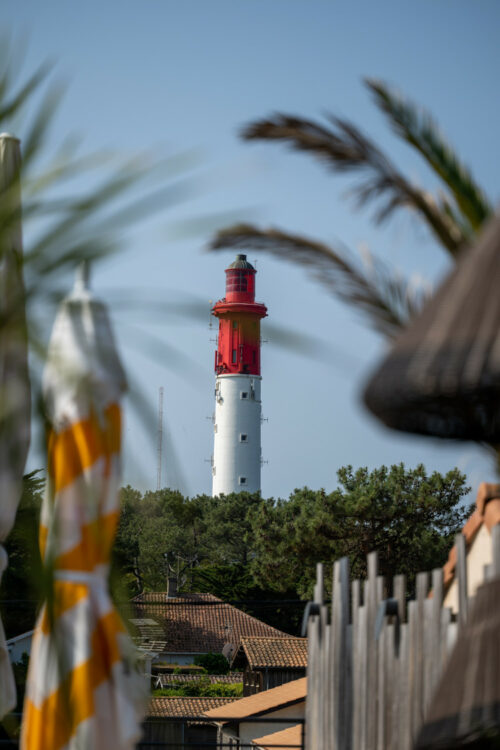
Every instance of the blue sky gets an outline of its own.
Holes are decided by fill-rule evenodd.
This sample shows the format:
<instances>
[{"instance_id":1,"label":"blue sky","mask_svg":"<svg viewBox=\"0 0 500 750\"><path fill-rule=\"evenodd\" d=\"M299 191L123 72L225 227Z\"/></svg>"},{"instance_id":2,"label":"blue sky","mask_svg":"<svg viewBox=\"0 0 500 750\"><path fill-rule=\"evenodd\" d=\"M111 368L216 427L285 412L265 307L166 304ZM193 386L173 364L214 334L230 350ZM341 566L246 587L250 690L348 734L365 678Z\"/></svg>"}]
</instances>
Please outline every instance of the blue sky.
<instances>
[{"instance_id":1,"label":"blue sky","mask_svg":"<svg viewBox=\"0 0 500 750\"><path fill-rule=\"evenodd\" d=\"M27 37L26 72L46 58L56 60L56 73L68 79L68 90L54 124L53 145L75 132L83 137L83 150L112 149L124 156L146 151L163 156L192 150L194 191L183 203L161 212L123 237L124 251L94 271L94 287L101 295L133 289L171 301L194 297L206 303L207 316L197 322L177 316L132 313L111 305L118 339L129 375L155 410L159 386L165 387L165 417L169 435L163 469L167 482L191 494L210 491L211 415L213 408L213 336L208 327L208 301L224 295L224 269L233 255L205 252L213 228L242 219L285 228L329 242L341 241L355 251L366 246L405 273L436 282L447 269L447 259L415 218L401 213L383 228L372 225L369 211L357 212L345 195L347 183L304 156L290 153L283 146L240 142L237 130L248 121L280 110L316 118L329 111L352 119L384 147L395 162L418 183L433 188L436 184L418 158L393 136L361 83L364 76L383 78L429 109L496 205L498 201L497 152L500 5L495 1L436 0L339 3L289 0L189 1L148 0L74 3L3 0L3 28L15 41ZM299 269L259 256L256 296L268 305L270 323L325 340L325 363L285 350L270 336L263 352L263 446L262 492L267 496L287 496L296 486L334 487L337 468L346 464L375 466L400 462L445 471L456 465L467 471L471 484L493 477L493 468L478 447L396 435L377 425L359 403L360 386L384 351L384 342L362 324L354 312L337 302ZM156 480L156 424L143 425L131 407L127 407L125 480L143 488L154 488ZM134 317L140 327L194 360L197 366L190 378L174 358L166 355L153 362L130 343Z\"/></svg>"}]
</instances>

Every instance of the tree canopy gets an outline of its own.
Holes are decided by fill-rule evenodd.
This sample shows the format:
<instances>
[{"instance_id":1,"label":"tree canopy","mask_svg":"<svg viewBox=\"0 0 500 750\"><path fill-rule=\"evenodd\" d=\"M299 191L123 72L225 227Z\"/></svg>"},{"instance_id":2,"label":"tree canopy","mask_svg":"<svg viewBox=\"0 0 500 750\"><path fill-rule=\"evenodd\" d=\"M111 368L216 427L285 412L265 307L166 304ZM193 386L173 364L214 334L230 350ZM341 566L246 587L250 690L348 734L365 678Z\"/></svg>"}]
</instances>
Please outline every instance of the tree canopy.
<instances>
[{"instance_id":1,"label":"tree canopy","mask_svg":"<svg viewBox=\"0 0 500 750\"><path fill-rule=\"evenodd\" d=\"M400 464L371 471L365 468L342 467L338 472L339 487L330 493L303 488L294 492L288 501L264 500L252 517L255 546L255 554L251 565L254 578L261 585L279 589L294 586L299 596L310 596L315 578L315 563L320 562L330 563L343 556L349 556L353 576L365 577L366 569L366 554L377 549L379 555L379 568L382 575L407 574L411 586L416 572L440 566L444 563L453 539L470 513L470 508L460 502L469 489L465 484L465 476L455 469L444 475L435 472L428 476L422 464L411 470Z\"/></svg>"},{"instance_id":2,"label":"tree canopy","mask_svg":"<svg viewBox=\"0 0 500 750\"><path fill-rule=\"evenodd\" d=\"M354 575L364 577L367 554L376 549L379 553L381 574L389 576L404 572L411 580L416 572L443 565L453 539L471 510L461 502L468 491L464 476L456 468L442 476L438 471L428 475L422 465L410 470L399 464L375 469L344 467L338 471L338 487L330 492L305 488L295 490L289 499L262 499L259 494L240 493L215 498L203 495L190 499L168 489L142 495L128 486L122 492L122 513L116 547L117 564L128 579L131 594L139 584L150 590L165 590L169 570L177 574L186 590L207 591L227 600L255 600L268 597L308 597L311 593L317 562L329 563L345 555L349 556Z\"/></svg>"}]
</instances>

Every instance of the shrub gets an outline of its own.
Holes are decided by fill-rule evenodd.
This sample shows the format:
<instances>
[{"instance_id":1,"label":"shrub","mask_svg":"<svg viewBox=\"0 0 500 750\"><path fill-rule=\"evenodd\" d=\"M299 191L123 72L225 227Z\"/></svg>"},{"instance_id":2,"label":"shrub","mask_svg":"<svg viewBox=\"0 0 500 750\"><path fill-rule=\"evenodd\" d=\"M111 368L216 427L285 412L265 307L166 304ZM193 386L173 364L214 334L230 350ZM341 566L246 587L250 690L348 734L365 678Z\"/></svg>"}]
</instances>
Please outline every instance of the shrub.
<instances>
[{"instance_id":1,"label":"shrub","mask_svg":"<svg viewBox=\"0 0 500 750\"><path fill-rule=\"evenodd\" d=\"M200 655L195 657L194 661L195 665L200 666L205 668L208 674L227 674L229 671L229 662L223 654L210 652L210 653Z\"/></svg>"},{"instance_id":2,"label":"shrub","mask_svg":"<svg viewBox=\"0 0 500 750\"><path fill-rule=\"evenodd\" d=\"M157 689L153 691L153 696L176 697L231 697L238 698L243 696L243 683L210 683L207 677L196 680L174 684L167 688Z\"/></svg>"}]
</instances>

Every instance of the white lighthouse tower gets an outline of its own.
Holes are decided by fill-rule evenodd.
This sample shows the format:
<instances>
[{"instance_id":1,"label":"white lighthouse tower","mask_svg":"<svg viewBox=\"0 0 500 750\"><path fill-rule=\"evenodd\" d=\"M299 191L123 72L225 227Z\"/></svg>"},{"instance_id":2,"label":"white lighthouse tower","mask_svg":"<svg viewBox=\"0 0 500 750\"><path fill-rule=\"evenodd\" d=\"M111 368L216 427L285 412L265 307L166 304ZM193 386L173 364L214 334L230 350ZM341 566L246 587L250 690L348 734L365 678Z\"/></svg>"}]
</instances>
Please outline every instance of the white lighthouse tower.
<instances>
[{"instance_id":1,"label":"white lighthouse tower","mask_svg":"<svg viewBox=\"0 0 500 750\"><path fill-rule=\"evenodd\" d=\"M244 491L253 492L260 491L261 459L261 391L260 356L260 320L268 314L265 304L255 302L255 269L246 259L246 255L237 255L236 259L226 270L226 296L214 305L212 312L219 320L218 346L215 356L216 387L215 392L214 447L212 471L213 475L212 496Z\"/></svg>"}]
</instances>

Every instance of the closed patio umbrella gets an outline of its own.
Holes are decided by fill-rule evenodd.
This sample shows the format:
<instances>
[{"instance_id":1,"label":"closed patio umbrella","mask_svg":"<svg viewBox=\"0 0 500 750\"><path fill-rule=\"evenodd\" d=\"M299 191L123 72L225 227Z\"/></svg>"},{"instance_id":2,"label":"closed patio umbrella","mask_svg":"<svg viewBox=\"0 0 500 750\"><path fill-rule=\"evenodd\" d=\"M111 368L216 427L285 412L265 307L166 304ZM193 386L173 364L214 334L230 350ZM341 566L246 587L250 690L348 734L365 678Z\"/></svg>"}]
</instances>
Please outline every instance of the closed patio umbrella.
<instances>
[{"instance_id":1,"label":"closed patio umbrella","mask_svg":"<svg viewBox=\"0 0 500 750\"><path fill-rule=\"evenodd\" d=\"M59 309L50 342L43 386L50 429L48 440L48 477L40 524L40 545L51 585L35 631L29 667L23 721L21 747L25 750L131 750L140 735L140 718L147 690L143 677L137 672L133 647L107 590L111 548L119 516L121 417L120 401L125 382L106 309L88 290L83 275Z\"/></svg>"}]
</instances>

